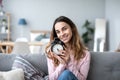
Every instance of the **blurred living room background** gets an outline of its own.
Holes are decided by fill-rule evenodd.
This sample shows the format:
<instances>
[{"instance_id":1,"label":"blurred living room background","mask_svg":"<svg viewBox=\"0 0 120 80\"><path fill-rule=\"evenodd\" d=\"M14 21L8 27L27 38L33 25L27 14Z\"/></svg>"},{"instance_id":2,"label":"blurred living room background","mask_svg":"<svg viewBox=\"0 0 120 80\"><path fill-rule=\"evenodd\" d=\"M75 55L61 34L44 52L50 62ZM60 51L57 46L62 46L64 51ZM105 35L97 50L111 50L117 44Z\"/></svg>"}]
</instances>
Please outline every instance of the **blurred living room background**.
<instances>
[{"instance_id":1,"label":"blurred living room background","mask_svg":"<svg viewBox=\"0 0 120 80\"><path fill-rule=\"evenodd\" d=\"M48 31L48 33L51 29L54 21L58 16L66 16L73 20L77 27L80 35L83 39L83 35L85 32L89 30L89 29L82 27L85 26L89 26L92 30L93 28L93 34L89 33L87 34L91 34L90 39L87 36L87 44L87 45L90 49L92 51L94 50L95 38L95 34L97 30L101 30L100 33L104 33L104 37L105 41L102 42L105 42L105 50L103 51L115 51L118 47L120 44L120 35L119 37L120 31L119 32L120 28L120 0L2 0L1 9L5 11L4 12L9 14L10 18L9 17L10 36L9 35L10 39L11 42L15 42L16 40L22 36L28 39L26 41L30 42L31 40L31 32L33 31L37 32L38 31ZM96 29L96 26L99 24L103 25L104 29ZM84 35L85 36L84 38L86 39L86 35ZM99 23L99 20L103 20L101 21ZM88 22L88 23L86 22L87 20ZM1 34L0 37L2 36ZM100 40L102 39L97 39ZM24 21L25 19L25 23Z\"/></svg>"}]
</instances>

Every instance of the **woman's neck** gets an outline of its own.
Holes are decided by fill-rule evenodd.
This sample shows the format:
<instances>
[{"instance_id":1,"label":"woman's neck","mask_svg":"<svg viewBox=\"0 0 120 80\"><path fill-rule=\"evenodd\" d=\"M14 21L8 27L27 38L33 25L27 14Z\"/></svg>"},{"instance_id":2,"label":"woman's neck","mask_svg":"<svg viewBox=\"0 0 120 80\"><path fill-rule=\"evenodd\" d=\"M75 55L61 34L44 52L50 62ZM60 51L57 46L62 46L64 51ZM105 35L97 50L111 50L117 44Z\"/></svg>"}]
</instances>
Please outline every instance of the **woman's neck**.
<instances>
[{"instance_id":1,"label":"woman's neck","mask_svg":"<svg viewBox=\"0 0 120 80\"><path fill-rule=\"evenodd\" d=\"M69 44L65 44L67 49L71 49L71 45Z\"/></svg>"}]
</instances>

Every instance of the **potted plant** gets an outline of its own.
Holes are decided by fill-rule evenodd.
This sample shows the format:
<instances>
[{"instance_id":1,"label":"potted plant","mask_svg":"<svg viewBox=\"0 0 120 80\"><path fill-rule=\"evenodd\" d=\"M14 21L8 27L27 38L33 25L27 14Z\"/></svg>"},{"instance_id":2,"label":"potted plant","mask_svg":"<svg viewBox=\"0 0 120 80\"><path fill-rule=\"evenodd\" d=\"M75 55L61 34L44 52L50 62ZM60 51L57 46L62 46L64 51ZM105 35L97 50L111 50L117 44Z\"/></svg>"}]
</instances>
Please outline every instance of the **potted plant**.
<instances>
[{"instance_id":1,"label":"potted plant","mask_svg":"<svg viewBox=\"0 0 120 80\"><path fill-rule=\"evenodd\" d=\"M1 29L1 33L5 33L6 32L6 28L7 20L6 19L2 19L1 22L2 24Z\"/></svg>"},{"instance_id":2,"label":"potted plant","mask_svg":"<svg viewBox=\"0 0 120 80\"><path fill-rule=\"evenodd\" d=\"M90 41L93 40L94 30L95 29L91 27L91 24L87 19L82 27L83 29L84 27L85 31L82 35L82 38L85 45L88 46Z\"/></svg>"},{"instance_id":3,"label":"potted plant","mask_svg":"<svg viewBox=\"0 0 120 80\"><path fill-rule=\"evenodd\" d=\"M7 22L7 20L6 19L2 19L2 23L4 26Z\"/></svg>"}]
</instances>

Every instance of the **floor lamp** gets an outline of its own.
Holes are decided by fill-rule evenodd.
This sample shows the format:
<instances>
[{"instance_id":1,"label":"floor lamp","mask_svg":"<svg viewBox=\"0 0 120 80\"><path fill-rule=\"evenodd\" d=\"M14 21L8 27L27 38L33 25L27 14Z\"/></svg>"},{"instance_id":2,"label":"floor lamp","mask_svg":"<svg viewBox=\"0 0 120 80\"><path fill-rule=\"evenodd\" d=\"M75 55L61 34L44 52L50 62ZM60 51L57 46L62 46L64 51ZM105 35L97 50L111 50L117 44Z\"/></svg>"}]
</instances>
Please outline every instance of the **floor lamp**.
<instances>
[{"instance_id":1,"label":"floor lamp","mask_svg":"<svg viewBox=\"0 0 120 80\"><path fill-rule=\"evenodd\" d=\"M22 35L24 34L23 31L24 33L23 29L27 24L26 20L23 18L19 19L19 22L18 23L20 27L20 38L19 38L15 41L28 41L27 38L26 38Z\"/></svg>"}]
</instances>

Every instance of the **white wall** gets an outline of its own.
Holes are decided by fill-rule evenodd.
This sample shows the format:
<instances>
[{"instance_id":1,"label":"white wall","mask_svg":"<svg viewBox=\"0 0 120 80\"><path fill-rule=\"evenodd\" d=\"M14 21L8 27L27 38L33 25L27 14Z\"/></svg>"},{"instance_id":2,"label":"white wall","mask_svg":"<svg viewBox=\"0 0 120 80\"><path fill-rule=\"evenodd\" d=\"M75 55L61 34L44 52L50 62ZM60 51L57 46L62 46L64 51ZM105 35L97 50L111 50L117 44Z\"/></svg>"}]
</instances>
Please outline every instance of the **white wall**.
<instances>
[{"instance_id":1,"label":"white wall","mask_svg":"<svg viewBox=\"0 0 120 80\"><path fill-rule=\"evenodd\" d=\"M15 40L18 36L19 38L20 32L20 28L18 24L18 20L21 18L25 18L26 19L28 24L26 28L24 29L26 30L24 34L25 35L29 38L29 31L32 30L51 30L54 19L61 15L64 15L70 18L74 21L78 28L80 34L82 34L82 32L84 32L81 28L81 27L86 19L87 19L92 22L93 28L94 26L95 17L96 18L101 18L105 17L105 0L4 0L4 6L5 10L11 14L11 29L13 34L12 35L12 39Z\"/></svg>"},{"instance_id":2,"label":"white wall","mask_svg":"<svg viewBox=\"0 0 120 80\"><path fill-rule=\"evenodd\" d=\"M50 30L52 27L53 22L55 18L61 15L64 15L69 17L74 21L78 28L80 34L85 31L81 28L81 27L86 19L87 19L92 22L93 28L94 26L94 22L96 18L106 18L108 22L109 36L108 34L109 44L109 49L110 51L114 51L117 47L120 42L120 35L119 37L120 31L119 32L120 28L120 0L5 0L3 1L4 9L11 14L11 23L12 39L15 40L20 34L20 28L18 24L18 20L21 18L25 18L26 19L28 24L24 30L24 35L28 37L29 39L29 31L34 29L37 30Z\"/></svg>"},{"instance_id":3,"label":"white wall","mask_svg":"<svg viewBox=\"0 0 120 80\"><path fill-rule=\"evenodd\" d=\"M109 34L109 50L111 51L115 51L120 43L120 8L119 10L120 6L120 0L106 0L106 19L108 20Z\"/></svg>"}]
</instances>

